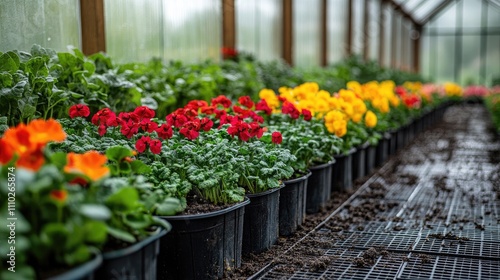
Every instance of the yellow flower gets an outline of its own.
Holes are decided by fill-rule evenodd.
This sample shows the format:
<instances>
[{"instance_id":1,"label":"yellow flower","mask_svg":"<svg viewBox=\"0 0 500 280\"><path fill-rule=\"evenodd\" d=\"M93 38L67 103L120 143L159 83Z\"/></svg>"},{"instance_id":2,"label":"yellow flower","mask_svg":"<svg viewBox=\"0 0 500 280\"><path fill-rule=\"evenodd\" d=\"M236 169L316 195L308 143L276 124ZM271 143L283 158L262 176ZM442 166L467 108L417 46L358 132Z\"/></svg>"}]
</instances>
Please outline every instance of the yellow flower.
<instances>
[{"instance_id":1,"label":"yellow flower","mask_svg":"<svg viewBox=\"0 0 500 280\"><path fill-rule=\"evenodd\" d=\"M337 137L341 137L345 135L347 131L347 122L345 114L339 111L331 111L326 114L326 115L324 119L325 121L325 125L330 133L334 133Z\"/></svg>"},{"instance_id":2,"label":"yellow flower","mask_svg":"<svg viewBox=\"0 0 500 280\"><path fill-rule=\"evenodd\" d=\"M370 110L366 112L365 117L365 124L368 128L372 128L376 126L377 122L377 116Z\"/></svg>"},{"instance_id":3,"label":"yellow flower","mask_svg":"<svg viewBox=\"0 0 500 280\"><path fill-rule=\"evenodd\" d=\"M269 89L262 89L259 93L259 98L266 100L267 103L270 108L274 110L280 106L280 103L278 98L273 90Z\"/></svg>"},{"instance_id":4,"label":"yellow flower","mask_svg":"<svg viewBox=\"0 0 500 280\"><path fill-rule=\"evenodd\" d=\"M461 96L462 94L462 88L458 85L454 83L448 82L446 83L444 83L443 88L444 86L445 93L449 96Z\"/></svg>"}]
</instances>

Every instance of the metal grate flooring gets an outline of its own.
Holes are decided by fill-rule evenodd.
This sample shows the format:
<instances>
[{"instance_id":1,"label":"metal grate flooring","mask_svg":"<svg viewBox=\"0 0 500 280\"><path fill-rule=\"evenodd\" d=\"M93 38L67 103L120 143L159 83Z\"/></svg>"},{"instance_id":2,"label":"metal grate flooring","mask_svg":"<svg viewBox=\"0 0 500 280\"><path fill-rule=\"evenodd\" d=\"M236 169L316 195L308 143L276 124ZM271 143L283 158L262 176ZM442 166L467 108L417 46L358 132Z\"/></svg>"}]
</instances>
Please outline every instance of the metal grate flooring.
<instances>
[{"instance_id":1,"label":"metal grate flooring","mask_svg":"<svg viewBox=\"0 0 500 280\"><path fill-rule=\"evenodd\" d=\"M359 189L349 201L331 215L328 220L289 250L291 252L315 245L316 254L306 255L300 265L279 261L273 262L250 279L500 279L500 180L500 144L487 130L488 116L481 105L456 105L449 108L440 126L421 133L404 151L404 157L392 158ZM358 263L366 257L370 256L367 263ZM373 256L367 253L379 252Z\"/></svg>"}]
</instances>

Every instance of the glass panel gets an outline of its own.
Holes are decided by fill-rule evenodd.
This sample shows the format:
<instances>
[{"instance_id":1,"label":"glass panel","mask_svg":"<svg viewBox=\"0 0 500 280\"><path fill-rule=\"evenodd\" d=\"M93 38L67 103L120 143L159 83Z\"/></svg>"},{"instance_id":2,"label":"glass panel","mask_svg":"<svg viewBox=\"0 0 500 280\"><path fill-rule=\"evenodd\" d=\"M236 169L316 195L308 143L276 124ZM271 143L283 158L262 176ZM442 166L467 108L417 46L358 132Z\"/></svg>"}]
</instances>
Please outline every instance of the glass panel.
<instances>
[{"instance_id":1,"label":"glass panel","mask_svg":"<svg viewBox=\"0 0 500 280\"><path fill-rule=\"evenodd\" d=\"M488 21L487 26L490 27L500 27L500 6L491 3L487 6L488 8Z\"/></svg>"},{"instance_id":2,"label":"glass panel","mask_svg":"<svg viewBox=\"0 0 500 280\"><path fill-rule=\"evenodd\" d=\"M431 56L431 52L434 51L430 46L430 39L433 37L428 36L426 32L424 30L421 38L421 42L420 51L421 51L420 58L420 71L423 76L427 78L431 77L430 60Z\"/></svg>"},{"instance_id":3,"label":"glass panel","mask_svg":"<svg viewBox=\"0 0 500 280\"><path fill-rule=\"evenodd\" d=\"M380 11L380 0L371 0L369 8L370 11L369 20L368 38L369 42L369 58L373 60L378 60L380 43L379 41L380 37L380 26L381 22Z\"/></svg>"},{"instance_id":4,"label":"glass panel","mask_svg":"<svg viewBox=\"0 0 500 280\"><path fill-rule=\"evenodd\" d=\"M354 0L353 5L353 26L352 30L353 34L352 50L353 54L363 54L364 38L364 0Z\"/></svg>"},{"instance_id":5,"label":"glass panel","mask_svg":"<svg viewBox=\"0 0 500 280\"><path fill-rule=\"evenodd\" d=\"M488 85L491 85L492 79L496 79L498 81L500 78L500 63L497 62L500 61L500 35L494 35L488 36L487 40L486 63L486 80Z\"/></svg>"},{"instance_id":6,"label":"glass panel","mask_svg":"<svg viewBox=\"0 0 500 280\"><path fill-rule=\"evenodd\" d=\"M163 3L163 28L164 48L163 55L166 60L182 60L186 62L195 62L210 59L217 61L220 59L222 14L221 16L221 0L201 0L179 1L159 1Z\"/></svg>"},{"instance_id":7,"label":"glass panel","mask_svg":"<svg viewBox=\"0 0 500 280\"><path fill-rule=\"evenodd\" d=\"M330 64L335 63L339 61L343 58L346 53L346 42L347 20L347 0L329 0L328 3L328 12L327 10L328 18L327 26L328 30L328 63Z\"/></svg>"},{"instance_id":8,"label":"glass panel","mask_svg":"<svg viewBox=\"0 0 500 280\"><path fill-rule=\"evenodd\" d=\"M273 60L281 57L281 39L282 33L281 0L259 0L255 1L235 0L236 23L237 49L254 54L260 60Z\"/></svg>"},{"instance_id":9,"label":"glass panel","mask_svg":"<svg viewBox=\"0 0 500 280\"><path fill-rule=\"evenodd\" d=\"M421 5L428 0L409 0L403 3L405 11L407 11L411 13L413 10L417 8Z\"/></svg>"},{"instance_id":10,"label":"glass panel","mask_svg":"<svg viewBox=\"0 0 500 280\"><path fill-rule=\"evenodd\" d=\"M481 9L482 1L480 0L465 0L467 1L462 1L463 11L463 18L462 16L463 23L463 27L481 27Z\"/></svg>"},{"instance_id":11,"label":"glass panel","mask_svg":"<svg viewBox=\"0 0 500 280\"><path fill-rule=\"evenodd\" d=\"M163 43L161 34L162 0L149 0L146 5L142 0L106 0L104 3L105 15L106 45L107 52L116 62L144 62L149 60L153 57L162 57L162 45Z\"/></svg>"},{"instance_id":12,"label":"glass panel","mask_svg":"<svg viewBox=\"0 0 500 280\"><path fill-rule=\"evenodd\" d=\"M384 25L385 29L384 34L384 53L383 66L388 67L390 67L391 62L392 50L392 34L393 14L392 7L391 9L389 5L384 8L384 18L385 22Z\"/></svg>"},{"instance_id":13,"label":"glass panel","mask_svg":"<svg viewBox=\"0 0 500 280\"><path fill-rule=\"evenodd\" d=\"M454 4L450 4L446 7L437 15L436 16L434 21L437 27L440 28L455 28L456 26L456 17L457 5L453 3Z\"/></svg>"},{"instance_id":14,"label":"glass panel","mask_svg":"<svg viewBox=\"0 0 500 280\"><path fill-rule=\"evenodd\" d=\"M416 21L421 20L427 16L434 11L434 9L438 7L444 0L434 0L430 1L428 0L421 4L413 13L412 13L416 19Z\"/></svg>"},{"instance_id":15,"label":"glass panel","mask_svg":"<svg viewBox=\"0 0 500 280\"><path fill-rule=\"evenodd\" d=\"M463 45L462 54L462 64L460 70L459 82L464 85L473 84L479 84L479 77L481 61L480 56L480 45L481 35L471 35L469 36L462 36L462 47Z\"/></svg>"},{"instance_id":16,"label":"glass panel","mask_svg":"<svg viewBox=\"0 0 500 280\"><path fill-rule=\"evenodd\" d=\"M320 0L297 0L293 2L293 47L294 45L293 54L294 65L307 67L319 65L320 57L320 4Z\"/></svg>"},{"instance_id":17,"label":"glass panel","mask_svg":"<svg viewBox=\"0 0 500 280\"><path fill-rule=\"evenodd\" d=\"M435 36L431 39L436 40L436 42L433 46L436 50L436 55L431 59L435 60L436 67L436 71L435 76L436 82L440 83L448 81L454 81L455 61L455 36Z\"/></svg>"},{"instance_id":18,"label":"glass panel","mask_svg":"<svg viewBox=\"0 0 500 280\"><path fill-rule=\"evenodd\" d=\"M2 0L0 3L0 50L2 52L16 49L20 50L29 51L33 44L38 44L44 47L52 48L58 51L67 51L67 46L71 45L81 49L80 40L79 2L70 0L24 0L12 1Z\"/></svg>"},{"instance_id":19,"label":"glass panel","mask_svg":"<svg viewBox=\"0 0 500 280\"><path fill-rule=\"evenodd\" d=\"M392 52L392 55L395 56L395 63L394 67L399 68L402 62L401 60L402 48L402 43L403 37L402 39L403 34L402 29L402 24L401 17L398 12L394 14L394 20L395 30L392 41L393 40L395 40L395 48Z\"/></svg>"}]
</instances>

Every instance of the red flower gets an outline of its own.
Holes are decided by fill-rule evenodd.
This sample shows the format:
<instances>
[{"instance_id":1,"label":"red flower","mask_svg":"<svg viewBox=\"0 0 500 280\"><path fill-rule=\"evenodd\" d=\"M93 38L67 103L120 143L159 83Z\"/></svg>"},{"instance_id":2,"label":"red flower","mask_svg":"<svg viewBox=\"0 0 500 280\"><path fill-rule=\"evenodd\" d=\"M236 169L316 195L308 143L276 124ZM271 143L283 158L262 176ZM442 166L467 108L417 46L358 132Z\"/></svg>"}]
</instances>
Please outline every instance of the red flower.
<instances>
[{"instance_id":1,"label":"red flower","mask_svg":"<svg viewBox=\"0 0 500 280\"><path fill-rule=\"evenodd\" d=\"M197 118L194 119L184 124L183 128L185 127L191 130L199 131L201 128L201 120Z\"/></svg>"},{"instance_id":2,"label":"red flower","mask_svg":"<svg viewBox=\"0 0 500 280\"><path fill-rule=\"evenodd\" d=\"M178 128L183 126L188 120L188 118L182 114L176 114L175 112L166 116L166 120L169 125L173 126Z\"/></svg>"},{"instance_id":3,"label":"red flower","mask_svg":"<svg viewBox=\"0 0 500 280\"><path fill-rule=\"evenodd\" d=\"M254 103L249 96L243 96L238 98L238 103L245 107L249 109L253 108L254 104Z\"/></svg>"},{"instance_id":4,"label":"red flower","mask_svg":"<svg viewBox=\"0 0 500 280\"><path fill-rule=\"evenodd\" d=\"M201 113L208 115L214 114L215 112L215 106L203 106L205 107L201 107L201 110L200 108Z\"/></svg>"},{"instance_id":5,"label":"red flower","mask_svg":"<svg viewBox=\"0 0 500 280\"><path fill-rule=\"evenodd\" d=\"M193 100L189 102L188 103L184 108L188 109L192 109L193 110L198 111L199 108L202 108L208 106L208 103L206 101L202 100Z\"/></svg>"},{"instance_id":6,"label":"red flower","mask_svg":"<svg viewBox=\"0 0 500 280\"><path fill-rule=\"evenodd\" d=\"M90 115L90 111L89 107L84 104L78 104L71 106L69 110L69 115L71 119L75 118L76 117L87 117Z\"/></svg>"},{"instance_id":7,"label":"red flower","mask_svg":"<svg viewBox=\"0 0 500 280\"><path fill-rule=\"evenodd\" d=\"M186 127L184 127L180 129L179 132L188 139L190 140L194 140L195 139L199 136L199 132L195 130L190 129Z\"/></svg>"},{"instance_id":8,"label":"red flower","mask_svg":"<svg viewBox=\"0 0 500 280\"><path fill-rule=\"evenodd\" d=\"M271 115L272 111L270 107L268 105L266 100L265 99L261 99L260 101L256 103L256 111L264 111L265 114L270 115Z\"/></svg>"},{"instance_id":9,"label":"red flower","mask_svg":"<svg viewBox=\"0 0 500 280\"><path fill-rule=\"evenodd\" d=\"M244 141L244 142L248 141L251 137L251 134L247 131L244 131L240 132L238 136L240 140Z\"/></svg>"},{"instance_id":10,"label":"red flower","mask_svg":"<svg viewBox=\"0 0 500 280\"><path fill-rule=\"evenodd\" d=\"M142 153L146 150L147 146L148 145L149 145L151 141L150 137L146 136L142 136L139 140L138 139L135 145L136 150L140 153Z\"/></svg>"},{"instance_id":11,"label":"red flower","mask_svg":"<svg viewBox=\"0 0 500 280\"><path fill-rule=\"evenodd\" d=\"M237 114L241 115L244 118L249 116L252 111L250 110L246 110L240 107L241 106L234 105L233 107L233 111Z\"/></svg>"},{"instance_id":12,"label":"red flower","mask_svg":"<svg viewBox=\"0 0 500 280\"><path fill-rule=\"evenodd\" d=\"M232 103L226 96L220 95L217 97L212 99L211 104L213 106L220 104L225 108L229 108L230 107Z\"/></svg>"},{"instance_id":13,"label":"red flower","mask_svg":"<svg viewBox=\"0 0 500 280\"><path fill-rule=\"evenodd\" d=\"M203 129L205 131L209 131L213 126L213 121L208 118L204 118L202 119L201 120L201 129Z\"/></svg>"},{"instance_id":14,"label":"red flower","mask_svg":"<svg viewBox=\"0 0 500 280\"><path fill-rule=\"evenodd\" d=\"M158 128L158 124L155 122L153 122L149 119L143 119L140 124L142 130L146 132L151 133L157 129Z\"/></svg>"},{"instance_id":15,"label":"red flower","mask_svg":"<svg viewBox=\"0 0 500 280\"><path fill-rule=\"evenodd\" d=\"M262 123L264 122L264 118L253 111L251 111L249 115L253 120L257 122Z\"/></svg>"},{"instance_id":16,"label":"red flower","mask_svg":"<svg viewBox=\"0 0 500 280\"><path fill-rule=\"evenodd\" d=\"M149 141L150 151L154 154L159 154L161 151L162 144L160 140L156 139Z\"/></svg>"},{"instance_id":17,"label":"red flower","mask_svg":"<svg viewBox=\"0 0 500 280\"><path fill-rule=\"evenodd\" d=\"M161 126L156 129L156 131L159 137L163 139L169 139L172 137L173 133L172 127L170 125L166 124L162 124Z\"/></svg>"},{"instance_id":18,"label":"red flower","mask_svg":"<svg viewBox=\"0 0 500 280\"><path fill-rule=\"evenodd\" d=\"M227 115L227 112L224 110L218 110L216 109L214 110L215 116L217 119L221 119L222 117Z\"/></svg>"},{"instance_id":19,"label":"red flower","mask_svg":"<svg viewBox=\"0 0 500 280\"><path fill-rule=\"evenodd\" d=\"M101 137L107 132L107 128L106 125L102 124L100 126L99 124L98 131L98 132Z\"/></svg>"},{"instance_id":20,"label":"red flower","mask_svg":"<svg viewBox=\"0 0 500 280\"><path fill-rule=\"evenodd\" d=\"M400 95L398 96L403 96L407 95L407 93L406 89L402 86L397 86L395 89L396 94Z\"/></svg>"},{"instance_id":21,"label":"red flower","mask_svg":"<svg viewBox=\"0 0 500 280\"><path fill-rule=\"evenodd\" d=\"M255 122L251 123L250 124L249 132L251 136L252 137L256 137L260 139L262 136L264 132L262 128L260 127L259 123Z\"/></svg>"},{"instance_id":22,"label":"red flower","mask_svg":"<svg viewBox=\"0 0 500 280\"><path fill-rule=\"evenodd\" d=\"M233 48L226 47L222 47L221 50L222 54L224 59L232 58L238 55L238 51Z\"/></svg>"},{"instance_id":23,"label":"red flower","mask_svg":"<svg viewBox=\"0 0 500 280\"><path fill-rule=\"evenodd\" d=\"M138 123L140 120L139 116L137 114L133 113L121 112L118 116L122 121L127 122L130 120L135 123Z\"/></svg>"},{"instance_id":24,"label":"red flower","mask_svg":"<svg viewBox=\"0 0 500 280\"><path fill-rule=\"evenodd\" d=\"M94 125L105 124L107 123L108 119L112 118L116 118L116 114L108 108L104 108L99 111L93 116L91 121Z\"/></svg>"},{"instance_id":25,"label":"red flower","mask_svg":"<svg viewBox=\"0 0 500 280\"><path fill-rule=\"evenodd\" d=\"M111 115L106 121L106 126L113 127L115 127L121 125L121 123L122 123L120 119L115 116L117 115Z\"/></svg>"},{"instance_id":26,"label":"red flower","mask_svg":"<svg viewBox=\"0 0 500 280\"><path fill-rule=\"evenodd\" d=\"M130 119L127 123L123 123L121 129L121 133L129 139L138 132L139 126L138 128L138 124L135 123L131 120Z\"/></svg>"},{"instance_id":27,"label":"red flower","mask_svg":"<svg viewBox=\"0 0 500 280\"><path fill-rule=\"evenodd\" d=\"M138 106L134 111L135 114L141 119L147 118L149 119L154 117L155 115L155 111L145 106Z\"/></svg>"},{"instance_id":28,"label":"red flower","mask_svg":"<svg viewBox=\"0 0 500 280\"><path fill-rule=\"evenodd\" d=\"M68 192L65 190L52 190L50 193L50 197L54 200L63 203L67 200Z\"/></svg>"},{"instance_id":29,"label":"red flower","mask_svg":"<svg viewBox=\"0 0 500 280\"><path fill-rule=\"evenodd\" d=\"M304 118L304 120L309 121L313 118L312 117L311 111L310 111L306 109L302 109L302 114Z\"/></svg>"},{"instance_id":30,"label":"red flower","mask_svg":"<svg viewBox=\"0 0 500 280\"><path fill-rule=\"evenodd\" d=\"M282 113L285 114L289 114L292 119L297 119L300 115L300 113L293 104L287 101L283 103L282 108Z\"/></svg>"},{"instance_id":31,"label":"red flower","mask_svg":"<svg viewBox=\"0 0 500 280\"><path fill-rule=\"evenodd\" d=\"M272 135L272 142L275 144L281 144L282 142L282 134L279 132L273 132Z\"/></svg>"}]
</instances>

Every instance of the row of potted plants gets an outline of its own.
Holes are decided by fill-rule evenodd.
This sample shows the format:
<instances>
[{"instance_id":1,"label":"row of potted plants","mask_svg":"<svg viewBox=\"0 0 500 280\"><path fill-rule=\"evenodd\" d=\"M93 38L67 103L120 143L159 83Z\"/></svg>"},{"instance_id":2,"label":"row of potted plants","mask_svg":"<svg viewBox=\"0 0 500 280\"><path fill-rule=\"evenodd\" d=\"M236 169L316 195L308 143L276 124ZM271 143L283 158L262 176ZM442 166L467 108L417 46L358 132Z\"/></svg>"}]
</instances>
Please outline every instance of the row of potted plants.
<instances>
[{"instance_id":1,"label":"row of potted plants","mask_svg":"<svg viewBox=\"0 0 500 280\"><path fill-rule=\"evenodd\" d=\"M25 244L47 243L61 255L54 254L55 262L63 267L77 264L89 259L91 249L80 249L91 245L107 252L121 243L127 245L147 238L147 232L156 226L169 229L168 220L174 229L151 249L157 253L159 245L165 253L160 255L159 271L168 277L205 277L209 274L222 275L224 268L238 266L241 261L241 252L260 252L274 243L279 232L284 235L292 233L304 218L305 211L314 212L330 197L332 178L341 178L335 172L341 169L332 167L336 160L354 153L353 149L368 142L373 148L389 128L404 127L444 100L436 88L426 93L423 86L410 83L397 89L392 82L359 84L352 81L346 89L333 95L319 89L317 84L307 83L294 88L281 88L279 96L269 90L260 91L261 100L255 103L248 97L241 97L234 103L222 95L210 101L194 100L168 115L164 121L155 117L155 111L142 105L129 112L116 113L105 107L90 117L90 109L84 104L73 105L69 111L70 119L36 121L7 130L0 143L3 185L16 178L17 208L29 225L20 227L37 229L26 233ZM27 273L43 272L45 257L37 250L33 256L24 251ZM228 206L214 214L191 215L188 205L205 203ZM63 248L54 245L54 237L84 236ZM193 221L209 217L209 232L200 231ZM199 239L200 244L191 246L201 254L194 258L185 245ZM181 266L171 264L187 258L192 264ZM453 95L457 88L450 84L444 92ZM343 179L341 189L347 188L352 178ZM259 239L264 229L271 233L270 237ZM292 212L297 214L292 218L276 218ZM85 234L86 230L100 233L98 237ZM134 268L122 263L117 273L126 268ZM44 213L36 206L55 210ZM41 222L29 213L42 215ZM7 208L10 204L7 198L1 204ZM319 185L328 185L325 190L319 191ZM281 201L272 206L267 201ZM50 255L42 245L39 250ZM178 242L183 238L191 242ZM55 232L46 233L52 227Z\"/></svg>"},{"instance_id":2,"label":"row of potted plants","mask_svg":"<svg viewBox=\"0 0 500 280\"><path fill-rule=\"evenodd\" d=\"M354 57L328 68L308 69L297 69L279 61L264 62L255 60L250 54L231 52L231 58L218 63L207 61L188 65L177 60L167 63L157 59L144 63L135 63L119 64L103 53L99 53L85 57L80 50L73 48L66 52L57 52L34 44L29 52L14 50L0 53L0 85L3 91L0 97L0 110L8 117L7 124L12 126L38 118L59 118L64 116L68 107L73 104L83 102L88 105L93 113L104 107L108 107L114 111L129 111L138 106L144 105L157 110L157 116L163 118L177 108L185 106L190 100L199 99L208 101L221 93L234 100L241 96L250 95L255 100L260 89L269 88L276 90L281 86L293 87L308 81L316 81L325 89L336 92L350 80L373 80L396 79L397 84L404 80L423 80L417 75L383 68L372 62L365 62L361 59Z\"/></svg>"}]
</instances>

